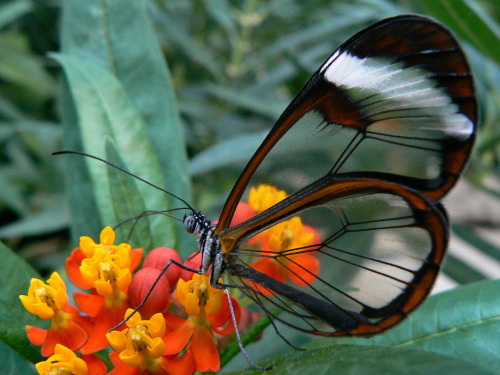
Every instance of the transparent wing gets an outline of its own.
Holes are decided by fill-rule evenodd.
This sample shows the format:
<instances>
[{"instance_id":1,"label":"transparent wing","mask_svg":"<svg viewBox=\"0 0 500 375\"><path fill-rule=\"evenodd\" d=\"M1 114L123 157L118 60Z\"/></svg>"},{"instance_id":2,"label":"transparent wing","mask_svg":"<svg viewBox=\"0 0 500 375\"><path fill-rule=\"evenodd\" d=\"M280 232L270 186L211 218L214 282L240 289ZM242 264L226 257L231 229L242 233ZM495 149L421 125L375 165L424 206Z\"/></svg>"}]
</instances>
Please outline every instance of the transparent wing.
<instances>
[{"instance_id":1,"label":"transparent wing","mask_svg":"<svg viewBox=\"0 0 500 375\"><path fill-rule=\"evenodd\" d=\"M440 208L419 193L397 184L379 180L350 177L336 178L331 177L319 181L242 224L227 229L222 236L222 246L233 248L228 254L228 283L237 287L267 313L279 321L309 333L329 335L367 335L376 333L394 325L420 304L430 291L437 275L447 246L448 236L448 223ZM316 229L322 239L317 242L311 242L297 224L297 216L303 224Z\"/></svg>"},{"instance_id":2,"label":"transparent wing","mask_svg":"<svg viewBox=\"0 0 500 375\"><path fill-rule=\"evenodd\" d=\"M438 200L454 185L467 160L473 143L477 113L477 107L471 73L465 57L456 40L444 27L429 19L416 16L401 16L381 21L355 35L334 52L306 84L275 124L267 137L247 165L227 200L220 217L216 233L230 226L235 208L249 184L254 186L261 182L274 184L292 193L325 176L347 173L395 182L420 191L432 200Z\"/></svg>"}]
</instances>

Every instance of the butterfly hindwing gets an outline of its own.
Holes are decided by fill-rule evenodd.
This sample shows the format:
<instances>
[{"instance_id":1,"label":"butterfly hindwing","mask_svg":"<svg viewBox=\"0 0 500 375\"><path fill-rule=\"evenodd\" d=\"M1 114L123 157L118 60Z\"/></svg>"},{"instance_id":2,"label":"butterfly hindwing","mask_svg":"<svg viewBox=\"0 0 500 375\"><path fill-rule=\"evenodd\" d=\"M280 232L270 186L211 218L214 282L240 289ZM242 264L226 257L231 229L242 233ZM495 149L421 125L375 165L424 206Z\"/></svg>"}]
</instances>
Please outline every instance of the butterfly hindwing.
<instances>
[{"instance_id":1,"label":"butterfly hindwing","mask_svg":"<svg viewBox=\"0 0 500 375\"><path fill-rule=\"evenodd\" d=\"M438 272L447 246L448 236L448 224L440 209L422 195L403 186L380 180L344 177L346 178L326 178L315 183L307 189L291 196L245 223L227 229L222 240L239 243L238 249L231 253L228 271L231 285L236 285L275 319L306 332L327 335L358 334L365 335L379 332L399 322L427 296ZM315 226L322 235L321 243L311 243L307 246L286 248L282 251L263 250L269 248L251 241L255 234L298 214L303 218L314 217L323 224Z\"/></svg>"}]
</instances>

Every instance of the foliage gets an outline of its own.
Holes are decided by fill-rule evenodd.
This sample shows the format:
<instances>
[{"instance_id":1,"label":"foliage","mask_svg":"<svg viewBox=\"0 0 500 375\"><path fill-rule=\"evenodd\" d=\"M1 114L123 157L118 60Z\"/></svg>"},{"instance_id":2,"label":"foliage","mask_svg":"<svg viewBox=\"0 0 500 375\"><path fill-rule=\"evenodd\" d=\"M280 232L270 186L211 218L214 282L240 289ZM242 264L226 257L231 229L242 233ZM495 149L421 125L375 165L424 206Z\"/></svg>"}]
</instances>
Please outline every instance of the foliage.
<instances>
[{"instance_id":1,"label":"foliage","mask_svg":"<svg viewBox=\"0 0 500 375\"><path fill-rule=\"evenodd\" d=\"M91 160L69 155L53 157L49 154L62 149L81 150L113 162L159 186L187 199L193 206L216 215L241 168L254 151L267 130L304 83L332 50L356 31L384 17L413 12L430 15L451 27L465 46L476 78L482 122L467 177L495 202L499 199L498 178L500 130L500 7L495 1L435 0L416 2L383 0L333 1L253 0L105 1L48 1L11 0L0 5L0 177L2 184L0 191L0 236L16 254L4 246L0 247L3 262L1 346L0 353L12 369L25 369L27 360L39 360L20 328L29 321L18 299L37 272L27 265L27 260L42 274L60 267L81 234L96 238L104 225L119 223L147 210L169 209L172 202L165 194ZM385 374L395 359L407 373L419 373L439 362L443 371L499 373L498 359L492 348L499 315L494 291L498 289L496 281L483 281L433 297L403 325L372 341L335 341L312 341L311 347L329 346L305 354L295 353L269 361L275 365L274 373L312 373L315 369L310 362L356 373L366 373L366 367L355 362L362 350L365 364ZM132 239L150 238L151 243L135 244L149 248L160 245L177 246L184 258L194 249L194 242L185 236L182 226L157 216L136 226ZM498 249L476 236L474 232L458 226L460 236L499 260ZM465 275L461 282L470 282L471 267L453 258L444 268L450 274ZM423 329L428 337L437 337L433 343L415 345ZM278 355L290 350L280 342L267 355ZM440 336L445 321L446 329L463 335ZM240 357L226 368L240 369L243 363ZM127 238L129 226L120 234ZM398 341L396 335L411 335ZM259 352L253 359L265 358ZM65 190L70 199L61 198Z\"/></svg>"}]
</instances>

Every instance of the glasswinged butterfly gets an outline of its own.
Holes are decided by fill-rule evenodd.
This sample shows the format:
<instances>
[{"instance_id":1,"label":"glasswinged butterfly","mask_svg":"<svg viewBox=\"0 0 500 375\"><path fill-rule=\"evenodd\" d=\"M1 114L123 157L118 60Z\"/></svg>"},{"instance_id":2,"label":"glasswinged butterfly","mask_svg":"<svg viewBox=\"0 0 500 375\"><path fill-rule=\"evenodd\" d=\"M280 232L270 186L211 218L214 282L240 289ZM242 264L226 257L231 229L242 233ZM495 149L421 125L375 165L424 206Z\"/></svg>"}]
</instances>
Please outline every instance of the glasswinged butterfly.
<instances>
[{"instance_id":1,"label":"glasswinged butterfly","mask_svg":"<svg viewBox=\"0 0 500 375\"><path fill-rule=\"evenodd\" d=\"M216 225L181 199L192 212L183 219L186 230L196 236L202 257L199 273L209 272L212 286L220 288L233 287L255 302L270 318L307 333L329 336L376 334L399 323L424 300L433 287L446 251L449 235L449 222L440 200L455 184L466 164L474 142L478 112L472 75L464 54L457 41L446 28L430 19L411 14L382 20L357 33L338 48L312 76L279 118L242 172L226 201ZM277 251L255 247L254 237L297 215L315 227L322 237L318 242ZM272 171L272 184L294 193L242 223L232 225L235 209L248 188ZM254 266L254 260L264 258L295 277L285 280L279 279ZM320 261L316 270L298 260L300 254L310 254Z\"/></svg>"},{"instance_id":2,"label":"glasswinged butterfly","mask_svg":"<svg viewBox=\"0 0 500 375\"><path fill-rule=\"evenodd\" d=\"M431 290L446 252L449 234L449 222L439 200L456 184L473 147L478 112L472 75L464 54L456 40L446 28L430 19L410 14L382 20L356 34L338 48L312 76L277 121L244 169L226 201L217 224L213 226L201 213L195 212L183 219L186 230L196 235L202 256L201 274L210 271L212 285L221 287L217 280L224 275L228 286L235 287L251 299L271 318L308 333L330 336L375 334L395 325L422 302ZM275 252L252 247L251 239L263 231L299 213L306 221L309 217L321 234L321 242ZM261 168L276 175L276 186L286 185L295 193L239 225L231 224L237 205L251 181L258 180ZM253 259L264 257L295 275L298 282L278 280L252 266ZM298 263L298 254L314 254L319 260L319 270L308 270L309 264ZM314 162L302 165L304 158Z\"/></svg>"}]
</instances>

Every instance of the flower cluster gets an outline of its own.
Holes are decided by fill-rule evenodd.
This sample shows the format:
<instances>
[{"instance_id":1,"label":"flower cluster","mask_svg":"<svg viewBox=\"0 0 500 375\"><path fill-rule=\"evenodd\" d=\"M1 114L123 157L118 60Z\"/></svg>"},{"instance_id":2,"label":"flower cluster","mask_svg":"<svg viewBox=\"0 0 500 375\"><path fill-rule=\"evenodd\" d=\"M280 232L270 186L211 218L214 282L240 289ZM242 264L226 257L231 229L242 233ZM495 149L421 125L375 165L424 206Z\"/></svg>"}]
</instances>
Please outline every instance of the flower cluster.
<instances>
[{"instance_id":1,"label":"flower cluster","mask_svg":"<svg viewBox=\"0 0 500 375\"><path fill-rule=\"evenodd\" d=\"M188 375L196 372L216 372L220 370L219 350L227 344L235 330L228 299L225 290L211 287L208 275L194 274L172 264L159 279L161 271L170 260L181 263L180 255L173 249L160 247L150 251L139 268L143 255L143 249L135 249L125 242L115 246L115 233L111 227L102 229L99 244L89 237L81 237L79 246L66 261L66 272L71 282L83 291L77 291L72 295L77 306L70 305L65 283L56 271L46 282L33 278L27 295L20 296L22 303L29 312L51 322L49 330L26 325L28 338L33 344L41 346L41 354L48 359L35 365L40 374L104 374L108 369L102 359L102 350L106 349L113 367L107 374L177 374ZM283 282L290 281L298 285L313 282L319 271L319 264L314 251L300 251L320 242L317 232L312 228L303 225L300 217L293 217L266 230L251 240L252 245L267 253L286 254L279 263L270 256L258 258L251 266ZM286 193L270 186L262 185L250 192L248 203L240 202L233 220L233 225L242 222L286 198ZM240 305L236 298L230 295L236 321L244 331L259 315ZM200 268L201 255L198 251L183 263L188 268ZM149 295L139 311L133 314L134 309ZM126 322L117 329L109 332L114 327L123 322L126 317Z\"/></svg>"},{"instance_id":2,"label":"flower cluster","mask_svg":"<svg viewBox=\"0 0 500 375\"><path fill-rule=\"evenodd\" d=\"M95 243L90 237L81 237L79 246L66 261L66 270L69 278L77 287L89 290L85 292L75 292L73 296L77 307L70 305L65 283L56 271L46 282L33 278L28 293L19 297L27 310L43 319L51 319L49 330L31 326L26 327L28 337L33 344L42 346L42 355L49 358L35 366L40 374L102 374L108 372L107 365L94 354L111 346L109 357L113 367L109 374L171 374L188 375L196 372L216 372L221 369L216 337L233 333L234 329L227 298L222 290L211 287L208 276L186 272L180 280L181 269L173 264L159 280L144 306L121 327L111 332L107 332L128 317L144 298L169 260L182 261L175 250L162 247L150 251L143 263L142 268L135 272L142 259L143 249L133 249L126 243L115 245L115 234L112 228L107 227L101 232L100 243ZM241 309L236 299L231 297L238 322ZM193 258L188 263L192 266Z\"/></svg>"}]
</instances>

